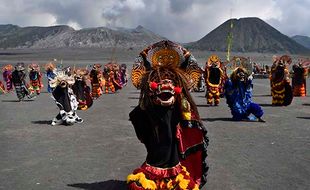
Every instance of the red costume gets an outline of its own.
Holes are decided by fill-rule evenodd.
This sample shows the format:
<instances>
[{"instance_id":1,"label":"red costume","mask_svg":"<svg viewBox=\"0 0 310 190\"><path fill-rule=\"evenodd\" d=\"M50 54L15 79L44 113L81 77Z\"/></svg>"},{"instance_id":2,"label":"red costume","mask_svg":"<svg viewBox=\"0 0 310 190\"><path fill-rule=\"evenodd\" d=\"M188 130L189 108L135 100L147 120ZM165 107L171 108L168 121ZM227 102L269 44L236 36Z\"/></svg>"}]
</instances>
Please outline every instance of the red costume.
<instances>
[{"instance_id":1,"label":"red costume","mask_svg":"<svg viewBox=\"0 0 310 190\"><path fill-rule=\"evenodd\" d=\"M89 76L90 76L91 85L92 89L92 95L93 99L99 98L102 94L102 90L103 82L101 71L101 65L99 64L95 64L92 69Z\"/></svg>"},{"instance_id":2,"label":"red costume","mask_svg":"<svg viewBox=\"0 0 310 190\"><path fill-rule=\"evenodd\" d=\"M292 81L293 95L296 96L306 96L307 92L306 91L306 78L308 74L308 62L310 65L310 61L308 60L309 61L305 60L307 61L302 61L298 64L294 64L292 68L293 72Z\"/></svg>"},{"instance_id":3,"label":"red costume","mask_svg":"<svg viewBox=\"0 0 310 190\"><path fill-rule=\"evenodd\" d=\"M141 167L137 168L127 178L128 188L131 190L165 190L169 189L184 190L186 189L197 190L205 184L208 167L206 162L208 139L206 136L207 132L200 120L196 105L190 95L189 91L189 87L196 86L189 81L199 81L198 74L192 70L200 69L190 53L182 47L170 41L165 40L154 44L141 52L132 71L133 84L141 89L139 104L129 115L138 139L145 145L147 152L146 160Z\"/></svg>"},{"instance_id":4,"label":"red costume","mask_svg":"<svg viewBox=\"0 0 310 190\"><path fill-rule=\"evenodd\" d=\"M41 74L39 65L35 63L31 63L28 68L29 72L30 85L29 89L32 94L33 94L35 91L37 95L39 95L43 86L42 80L42 76Z\"/></svg>"}]
</instances>

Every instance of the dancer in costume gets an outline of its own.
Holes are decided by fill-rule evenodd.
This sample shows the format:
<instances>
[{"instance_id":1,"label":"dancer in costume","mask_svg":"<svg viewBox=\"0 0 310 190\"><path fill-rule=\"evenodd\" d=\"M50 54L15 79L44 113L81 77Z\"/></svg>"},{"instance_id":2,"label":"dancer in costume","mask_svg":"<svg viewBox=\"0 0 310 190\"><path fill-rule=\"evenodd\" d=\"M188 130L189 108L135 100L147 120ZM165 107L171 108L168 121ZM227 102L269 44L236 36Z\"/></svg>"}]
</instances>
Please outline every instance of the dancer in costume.
<instances>
[{"instance_id":1,"label":"dancer in costume","mask_svg":"<svg viewBox=\"0 0 310 190\"><path fill-rule=\"evenodd\" d=\"M196 73L196 69L200 69L196 62L192 62L193 55L184 48L170 41L165 40L154 44L142 51L137 59L132 72L133 85L134 84L141 89L139 104L129 115L138 139L145 145L147 152L146 161L138 168L133 171L127 178L127 182L129 190L160 190L175 189L184 190L186 189L197 190L205 184L208 167L206 162L208 139L206 136L207 132L201 122L197 108L189 92L189 88L195 86L189 81L199 82L199 77L194 79L192 73Z\"/></svg>"},{"instance_id":2,"label":"dancer in costume","mask_svg":"<svg viewBox=\"0 0 310 190\"><path fill-rule=\"evenodd\" d=\"M277 106L286 106L291 104L293 97L292 88L290 84L288 66L292 61L290 57L286 55L282 55L279 59L275 59L275 61L271 69L271 74L270 78L271 84L272 104L272 105Z\"/></svg>"},{"instance_id":3,"label":"dancer in costume","mask_svg":"<svg viewBox=\"0 0 310 190\"><path fill-rule=\"evenodd\" d=\"M225 75L223 70L221 68L221 63L220 58L216 55L211 55L208 59L207 63L206 63L204 76L207 89L206 92L207 104L212 105L214 100L214 105L216 106L219 104L220 100L220 94L221 89L224 84Z\"/></svg>"},{"instance_id":4,"label":"dancer in costume","mask_svg":"<svg viewBox=\"0 0 310 190\"><path fill-rule=\"evenodd\" d=\"M104 83L102 78L101 69L100 70L101 66L100 64L94 64L89 76L90 76L91 85L92 89L92 98L95 99L99 98L102 94L102 87Z\"/></svg>"},{"instance_id":5,"label":"dancer in costume","mask_svg":"<svg viewBox=\"0 0 310 190\"><path fill-rule=\"evenodd\" d=\"M28 98L32 98L33 96L28 89L27 85L25 81L26 75L24 69L25 71L25 68L24 63L17 63L16 67L15 65L15 69L12 73L12 82L15 88L17 96L19 100L20 101L24 100L24 97L27 96Z\"/></svg>"},{"instance_id":6,"label":"dancer in costume","mask_svg":"<svg viewBox=\"0 0 310 190\"><path fill-rule=\"evenodd\" d=\"M108 94L110 90L112 92L110 93L114 93L118 90L122 88L121 82L119 69L119 65L116 63L109 63L104 66L104 70L103 75L105 79L105 93Z\"/></svg>"},{"instance_id":7,"label":"dancer in costume","mask_svg":"<svg viewBox=\"0 0 310 190\"><path fill-rule=\"evenodd\" d=\"M120 82L122 86L126 86L128 81L127 72L127 65L125 64L121 64L120 67Z\"/></svg>"},{"instance_id":8,"label":"dancer in costume","mask_svg":"<svg viewBox=\"0 0 310 190\"><path fill-rule=\"evenodd\" d=\"M242 67L237 67L232 73L230 77L225 84L225 96L227 100L228 105L231 110L231 113L233 117L233 120L239 121L244 120L252 120L252 121L256 120L260 122L266 122L262 119L263 113L262 107L252 101L252 89L253 91L252 77L246 69ZM252 117L251 115L252 114L256 117Z\"/></svg>"},{"instance_id":9,"label":"dancer in costume","mask_svg":"<svg viewBox=\"0 0 310 190\"><path fill-rule=\"evenodd\" d=\"M78 107L78 103L74 94L70 86L74 84L74 80L73 76L69 76L64 72L66 71L58 71L56 74L55 78L50 81L50 87L55 89L52 93L53 96L52 96L56 103L56 104L60 110L56 117L53 119L51 125L58 125L62 124L67 125L72 125L75 123L81 123L84 121L77 115L76 111Z\"/></svg>"},{"instance_id":10,"label":"dancer in costume","mask_svg":"<svg viewBox=\"0 0 310 190\"><path fill-rule=\"evenodd\" d=\"M29 88L30 92L34 94L35 91L37 95L39 95L41 91L41 88L43 88L42 77L40 70L39 64L33 63L28 66L29 75L30 83L30 84Z\"/></svg>"},{"instance_id":11,"label":"dancer in costume","mask_svg":"<svg viewBox=\"0 0 310 190\"><path fill-rule=\"evenodd\" d=\"M87 85L88 75L89 74L87 70L85 69L75 69L74 72L74 76L75 82L72 86L72 89L74 93L76 96L78 103L78 109L81 110L85 110L92 106L93 102L91 95L91 91L89 86Z\"/></svg>"},{"instance_id":12,"label":"dancer in costume","mask_svg":"<svg viewBox=\"0 0 310 190\"><path fill-rule=\"evenodd\" d=\"M50 84L49 84L51 80L55 78L57 70L55 64L52 62L50 62L45 65L46 76L48 80L48 83L47 90L50 94L51 93L53 92L53 88L51 88Z\"/></svg>"},{"instance_id":13,"label":"dancer in costume","mask_svg":"<svg viewBox=\"0 0 310 190\"><path fill-rule=\"evenodd\" d=\"M13 66L9 64L7 65L5 65L2 70L3 70L3 80L5 81L6 85L6 92L11 92L13 90L12 79L12 74Z\"/></svg>"},{"instance_id":14,"label":"dancer in costume","mask_svg":"<svg viewBox=\"0 0 310 190\"><path fill-rule=\"evenodd\" d=\"M294 64L292 68L293 72L292 82L293 94L295 96L302 96L302 97L306 96L306 78L308 74L308 69L306 65L304 66L302 61L301 60L298 64Z\"/></svg>"}]
</instances>

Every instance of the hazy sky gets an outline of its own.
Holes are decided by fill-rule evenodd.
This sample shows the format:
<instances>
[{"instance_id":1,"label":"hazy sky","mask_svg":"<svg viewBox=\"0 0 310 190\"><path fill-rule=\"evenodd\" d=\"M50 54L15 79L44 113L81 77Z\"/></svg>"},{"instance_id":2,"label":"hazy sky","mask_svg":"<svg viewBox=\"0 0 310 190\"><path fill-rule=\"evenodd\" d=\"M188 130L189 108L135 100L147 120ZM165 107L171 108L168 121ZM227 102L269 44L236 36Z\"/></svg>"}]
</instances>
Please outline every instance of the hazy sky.
<instances>
[{"instance_id":1,"label":"hazy sky","mask_svg":"<svg viewBox=\"0 0 310 190\"><path fill-rule=\"evenodd\" d=\"M160 35L179 42L186 42L198 40L227 20L232 16L233 18L250 17L258 17L262 19L273 26L281 32L289 36L298 34L310 36L310 0L208 0L0 0L0 24L15 24L21 26L48 26L62 24L69 25L76 29L91 27L107 26L110 27L127 27L134 28L139 25L141 25Z\"/></svg>"}]
</instances>

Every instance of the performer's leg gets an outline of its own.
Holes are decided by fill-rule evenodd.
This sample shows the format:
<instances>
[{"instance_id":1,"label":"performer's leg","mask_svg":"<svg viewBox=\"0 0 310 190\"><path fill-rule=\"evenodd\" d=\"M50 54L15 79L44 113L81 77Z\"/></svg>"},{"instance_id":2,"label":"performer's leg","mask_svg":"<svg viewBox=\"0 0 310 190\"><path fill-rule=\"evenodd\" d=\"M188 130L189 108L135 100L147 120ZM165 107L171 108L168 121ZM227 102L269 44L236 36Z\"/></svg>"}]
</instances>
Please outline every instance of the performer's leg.
<instances>
[{"instance_id":1,"label":"performer's leg","mask_svg":"<svg viewBox=\"0 0 310 190\"><path fill-rule=\"evenodd\" d=\"M114 93L115 93L115 89L114 85L109 86L111 87L111 92Z\"/></svg>"},{"instance_id":2,"label":"performer's leg","mask_svg":"<svg viewBox=\"0 0 310 190\"><path fill-rule=\"evenodd\" d=\"M213 97L211 92L208 92L207 95L207 104L208 104L212 105L212 101Z\"/></svg>"},{"instance_id":3,"label":"performer's leg","mask_svg":"<svg viewBox=\"0 0 310 190\"><path fill-rule=\"evenodd\" d=\"M105 93L108 94L109 92L109 85L108 83L105 87Z\"/></svg>"},{"instance_id":4,"label":"performer's leg","mask_svg":"<svg viewBox=\"0 0 310 190\"><path fill-rule=\"evenodd\" d=\"M53 126L58 125L63 123L62 117L60 113L58 113L58 114L52 121L51 125Z\"/></svg>"},{"instance_id":5,"label":"performer's leg","mask_svg":"<svg viewBox=\"0 0 310 190\"><path fill-rule=\"evenodd\" d=\"M239 109L233 109L232 108L231 113L233 117L232 119L236 121L240 121L247 118L244 112L243 112Z\"/></svg>"},{"instance_id":6,"label":"performer's leg","mask_svg":"<svg viewBox=\"0 0 310 190\"><path fill-rule=\"evenodd\" d=\"M259 121L263 122L265 121L261 119L264 113L260 105L253 102L251 102L249 106L247 111L248 115L252 114L256 117L257 117Z\"/></svg>"},{"instance_id":7,"label":"performer's leg","mask_svg":"<svg viewBox=\"0 0 310 190\"><path fill-rule=\"evenodd\" d=\"M218 91L214 96L214 105L217 106L220 102L220 94Z\"/></svg>"}]
</instances>

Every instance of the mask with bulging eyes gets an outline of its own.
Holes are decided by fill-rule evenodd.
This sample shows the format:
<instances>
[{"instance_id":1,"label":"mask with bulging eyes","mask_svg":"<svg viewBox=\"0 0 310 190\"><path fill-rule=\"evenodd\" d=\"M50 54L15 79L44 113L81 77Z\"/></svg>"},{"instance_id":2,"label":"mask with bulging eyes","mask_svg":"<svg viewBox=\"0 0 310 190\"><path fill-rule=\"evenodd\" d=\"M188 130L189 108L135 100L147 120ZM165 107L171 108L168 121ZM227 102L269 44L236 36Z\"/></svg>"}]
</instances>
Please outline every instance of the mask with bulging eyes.
<instances>
[{"instance_id":1,"label":"mask with bulging eyes","mask_svg":"<svg viewBox=\"0 0 310 190\"><path fill-rule=\"evenodd\" d=\"M173 105L175 102L175 96L181 93L182 89L183 88L177 87L175 86L172 80L166 79L159 81L158 83L153 81L149 83L150 91L151 91L150 95L153 97L153 101L156 105L160 105L165 107Z\"/></svg>"},{"instance_id":2,"label":"mask with bulging eyes","mask_svg":"<svg viewBox=\"0 0 310 190\"><path fill-rule=\"evenodd\" d=\"M240 82L241 81L245 81L246 77L246 73L242 70L240 69L238 70L236 75Z\"/></svg>"}]
</instances>

